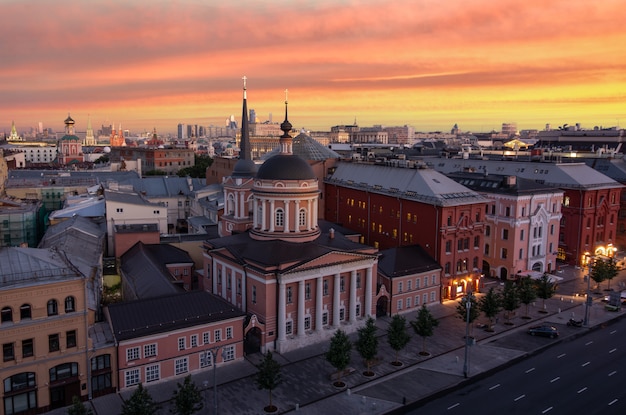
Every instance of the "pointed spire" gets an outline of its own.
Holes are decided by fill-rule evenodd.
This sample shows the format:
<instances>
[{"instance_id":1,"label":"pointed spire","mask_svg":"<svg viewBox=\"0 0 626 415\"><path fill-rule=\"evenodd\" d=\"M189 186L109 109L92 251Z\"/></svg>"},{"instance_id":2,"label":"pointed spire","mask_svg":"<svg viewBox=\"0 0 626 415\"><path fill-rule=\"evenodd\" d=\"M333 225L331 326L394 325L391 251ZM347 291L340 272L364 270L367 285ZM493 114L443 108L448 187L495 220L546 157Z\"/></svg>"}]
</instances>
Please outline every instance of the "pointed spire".
<instances>
[{"instance_id":1,"label":"pointed spire","mask_svg":"<svg viewBox=\"0 0 626 415\"><path fill-rule=\"evenodd\" d=\"M240 151L239 158L245 160L250 160L252 159L250 150L249 135L248 108L247 110L247 89L246 85L247 77L243 75L243 95L242 118L241 134L240 143Z\"/></svg>"},{"instance_id":2,"label":"pointed spire","mask_svg":"<svg viewBox=\"0 0 626 415\"><path fill-rule=\"evenodd\" d=\"M285 120L281 123L280 127L283 132L283 134L279 139L281 149L280 152L282 154L292 154L292 138L289 133L292 128L292 124L288 120L288 91L286 88L285 93Z\"/></svg>"}]
</instances>

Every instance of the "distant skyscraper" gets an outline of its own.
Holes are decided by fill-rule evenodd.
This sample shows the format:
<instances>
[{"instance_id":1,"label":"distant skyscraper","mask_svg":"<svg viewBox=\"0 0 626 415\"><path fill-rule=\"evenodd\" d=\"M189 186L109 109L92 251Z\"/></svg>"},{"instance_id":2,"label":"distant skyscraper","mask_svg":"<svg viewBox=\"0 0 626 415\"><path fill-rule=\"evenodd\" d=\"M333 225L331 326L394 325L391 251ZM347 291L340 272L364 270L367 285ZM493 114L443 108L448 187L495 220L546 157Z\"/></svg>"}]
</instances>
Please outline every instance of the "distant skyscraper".
<instances>
[{"instance_id":1,"label":"distant skyscraper","mask_svg":"<svg viewBox=\"0 0 626 415\"><path fill-rule=\"evenodd\" d=\"M249 120L250 123L256 123L256 113L254 109L250 109Z\"/></svg>"},{"instance_id":2,"label":"distant skyscraper","mask_svg":"<svg viewBox=\"0 0 626 415\"><path fill-rule=\"evenodd\" d=\"M186 139L187 137L187 128L186 124L182 124L180 123L178 124L177 133L177 138L180 139Z\"/></svg>"},{"instance_id":3,"label":"distant skyscraper","mask_svg":"<svg viewBox=\"0 0 626 415\"><path fill-rule=\"evenodd\" d=\"M43 124L40 120L40 122L38 122L38 132L39 134L43 134Z\"/></svg>"}]
</instances>

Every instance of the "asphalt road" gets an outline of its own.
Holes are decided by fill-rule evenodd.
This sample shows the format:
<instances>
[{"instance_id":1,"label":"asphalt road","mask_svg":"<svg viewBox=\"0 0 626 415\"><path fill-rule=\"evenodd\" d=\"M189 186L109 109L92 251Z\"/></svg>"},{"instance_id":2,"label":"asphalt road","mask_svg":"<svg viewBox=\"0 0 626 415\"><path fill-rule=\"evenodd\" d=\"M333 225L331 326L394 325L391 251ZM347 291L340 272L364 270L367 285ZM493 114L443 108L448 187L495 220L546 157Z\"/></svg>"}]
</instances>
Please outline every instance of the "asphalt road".
<instances>
[{"instance_id":1,"label":"asphalt road","mask_svg":"<svg viewBox=\"0 0 626 415\"><path fill-rule=\"evenodd\" d=\"M624 385L626 370L626 319L621 319L615 323L602 327L570 341L564 341L499 372L406 413L411 414L508 414L598 414L609 415L626 413L626 389ZM546 338L540 338L547 343L559 341ZM520 331L513 336L531 336Z\"/></svg>"}]
</instances>

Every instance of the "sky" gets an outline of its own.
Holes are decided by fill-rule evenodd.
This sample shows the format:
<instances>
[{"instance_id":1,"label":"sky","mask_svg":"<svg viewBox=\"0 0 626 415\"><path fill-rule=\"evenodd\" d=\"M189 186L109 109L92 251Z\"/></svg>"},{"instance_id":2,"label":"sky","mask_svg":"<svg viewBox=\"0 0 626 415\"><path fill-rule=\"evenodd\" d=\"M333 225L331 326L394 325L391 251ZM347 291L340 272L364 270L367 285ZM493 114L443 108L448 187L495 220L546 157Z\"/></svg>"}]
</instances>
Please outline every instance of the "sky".
<instances>
[{"instance_id":1,"label":"sky","mask_svg":"<svg viewBox=\"0 0 626 415\"><path fill-rule=\"evenodd\" d=\"M223 126L230 114L241 120L243 76L247 76L247 102L261 121L284 119L285 90L289 90L289 119L295 128L326 132L333 125L411 125L418 131L449 131L455 123L463 131L481 132L500 131L502 123L515 122L520 130L579 123L585 128L626 126L626 25L621 20L626 14L626 2L617 0L189 0L0 0L3 31L0 40L0 131L9 132L13 120L18 131L27 131L41 121L45 127L62 132L68 112L76 122L76 130L84 132L89 117L95 130L109 123L137 133L155 128L160 133L176 132L177 123Z\"/></svg>"}]
</instances>

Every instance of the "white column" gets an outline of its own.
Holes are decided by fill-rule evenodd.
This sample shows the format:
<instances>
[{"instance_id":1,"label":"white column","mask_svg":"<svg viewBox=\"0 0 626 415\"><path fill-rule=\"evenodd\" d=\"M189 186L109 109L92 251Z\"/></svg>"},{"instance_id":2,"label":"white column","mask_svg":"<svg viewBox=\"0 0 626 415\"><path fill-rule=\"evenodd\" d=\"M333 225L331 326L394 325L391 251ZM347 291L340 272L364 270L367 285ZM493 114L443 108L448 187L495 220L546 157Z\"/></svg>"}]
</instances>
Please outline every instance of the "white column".
<instances>
[{"instance_id":1,"label":"white column","mask_svg":"<svg viewBox=\"0 0 626 415\"><path fill-rule=\"evenodd\" d=\"M308 203L307 216L307 230L309 230L309 231L313 229L313 219L312 214L313 216L312 209L312 200L310 199L306 202Z\"/></svg>"},{"instance_id":2,"label":"white column","mask_svg":"<svg viewBox=\"0 0 626 415\"><path fill-rule=\"evenodd\" d=\"M295 213L294 211L295 225L294 223L295 232L300 232L300 222L299 218L300 218L299 214L300 210L300 201L299 199L295 201Z\"/></svg>"},{"instance_id":3,"label":"white column","mask_svg":"<svg viewBox=\"0 0 626 415\"><path fill-rule=\"evenodd\" d=\"M244 193L240 193L239 196L239 200L237 212L237 217L240 218L245 216L244 214L245 210Z\"/></svg>"},{"instance_id":4,"label":"white column","mask_svg":"<svg viewBox=\"0 0 626 415\"><path fill-rule=\"evenodd\" d=\"M217 265L215 260L213 260L212 265L212 293L215 295L217 295Z\"/></svg>"},{"instance_id":5,"label":"white column","mask_svg":"<svg viewBox=\"0 0 626 415\"><path fill-rule=\"evenodd\" d=\"M262 210L261 215L262 213L261 222L261 230L266 231L267 229L267 200L262 200Z\"/></svg>"},{"instance_id":6,"label":"white column","mask_svg":"<svg viewBox=\"0 0 626 415\"><path fill-rule=\"evenodd\" d=\"M247 277L245 266L244 266L242 278L242 290L241 292L242 302L241 306L243 311L246 312L247 310L247 294L246 296L247 290L246 292L247 286L247 281L246 277Z\"/></svg>"},{"instance_id":7,"label":"white column","mask_svg":"<svg viewBox=\"0 0 626 415\"><path fill-rule=\"evenodd\" d=\"M298 284L298 336L303 337L305 334L305 329L304 325L305 315L305 284L304 280L300 280Z\"/></svg>"},{"instance_id":8,"label":"white column","mask_svg":"<svg viewBox=\"0 0 626 415\"><path fill-rule=\"evenodd\" d=\"M284 227L283 232L288 233L290 229L289 228L289 206L290 202L289 200L285 200L284 203L285 203L284 212Z\"/></svg>"},{"instance_id":9,"label":"white column","mask_svg":"<svg viewBox=\"0 0 626 415\"><path fill-rule=\"evenodd\" d=\"M323 321L322 317L323 309L323 278L319 276L316 280L317 285L316 286L316 311L315 330L319 332L323 329Z\"/></svg>"},{"instance_id":10,"label":"white column","mask_svg":"<svg viewBox=\"0 0 626 415\"><path fill-rule=\"evenodd\" d=\"M316 197L313 201L313 210L312 214L313 216L313 220L312 224L313 224L312 228L316 228L318 223L318 206L319 202L317 198Z\"/></svg>"},{"instance_id":11,"label":"white column","mask_svg":"<svg viewBox=\"0 0 626 415\"><path fill-rule=\"evenodd\" d=\"M366 269L365 292L365 311L364 316L367 317L371 316L372 302L372 268L371 266Z\"/></svg>"},{"instance_id":12,"label":"white column","mask_svg":"<svg viewBox=\"0 0 626 415\"><path fill-rule=\"evenodd\" d=\"M333 327L339 327L340 321L339 322L340 295L340 274L338 273L334 275L333 294Z\"/></svg>"},{"instance_id":13,"label":"white column","mask_svg":"<svg viewBox=\"0 0 626 415\"><path fill-rule=\"evenodd\" d=\"M286 340L286 330L285 326L286 310L286 288L285 284L281 281L279 281L279 287L278 310L277 322L278 326L277 328L278 336L278 341L281 342Z\"/></svg>"},{"instance_id":14,"label":"white column","mask_svg":"<svg viewBox=\"0 0 626 415\"><path fill-rule=\"evenodd\" d=\"M255 197L253 200L253 229L259 228L258 227L259 220L258 213L258 201Z\"/></svg>"},{"instance_id":15,"label":"white column","mask_svg":"<svg viewBox=\"0 0 626 415\"><path fill-rule=\"evenodd\" d=\"M350 278L350 295L349 302L350 300L349 311L349 321L354 324L356 321L356 279L357 274L356 270L352 270Z\"/></svg>"},{"instance_id":16,"label":"white column","mask_svg":"<svg viewBox=\"0 0 626 415\"><path fill-rule=\"evenodd\" d=\"M270 200L270 204L269 215L270 225L269 232L274 232L275 230L275 202L274 200Z\"/></svg>"}]
</instances>

